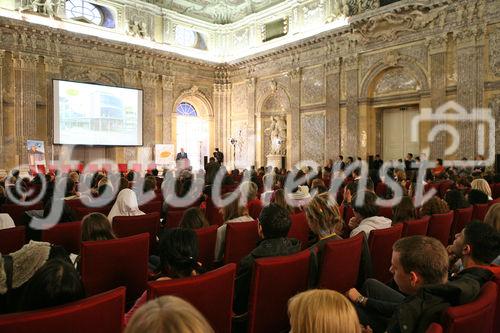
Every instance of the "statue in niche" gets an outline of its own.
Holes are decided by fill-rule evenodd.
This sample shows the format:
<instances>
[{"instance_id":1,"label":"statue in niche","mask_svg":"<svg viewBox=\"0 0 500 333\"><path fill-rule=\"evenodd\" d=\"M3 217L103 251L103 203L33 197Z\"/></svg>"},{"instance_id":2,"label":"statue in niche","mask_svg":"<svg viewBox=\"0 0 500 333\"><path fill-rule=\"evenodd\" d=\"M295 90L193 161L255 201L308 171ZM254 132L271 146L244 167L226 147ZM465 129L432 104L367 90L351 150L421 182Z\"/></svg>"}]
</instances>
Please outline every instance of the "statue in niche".
<instances>
[{"instance_id":1,"label":"statue in niche","mask_svg":"<svg viewBox=\"0 0 500 333\"><path fill-rule=\"evenodd\" d=\"M286 155L286 122L284 116L272 116L271 119L271 125L265 129L265 133L270 133L270 137L271 145L270 155L282 155L280 156Z\"/></svg>"},{"instance_id":2,"label":"statue in niche","mask_svg":"<svg viewBox=\"0 0 500 333\"><path fill-rule=\"evenodd\" d=\"M141 22L137 20L128 20L127 29L127 34L134 37L145 38L147 38L148 31L147 30L147 26L145 22Z\"/></svg>"},{"instance_id":3,"label":"statue in niche","mask_svg":"<svg viewBox=\"0 0 500 333\"><path fill-rule=\"evenodd\" d=\"M18 10L22 11L31 10L34 12L40 13L48 16L52 18L57 15L59 7L61 4L62 0L30 0L29 4L27 7L23 7Z\"/></svg>"}]
</instances>

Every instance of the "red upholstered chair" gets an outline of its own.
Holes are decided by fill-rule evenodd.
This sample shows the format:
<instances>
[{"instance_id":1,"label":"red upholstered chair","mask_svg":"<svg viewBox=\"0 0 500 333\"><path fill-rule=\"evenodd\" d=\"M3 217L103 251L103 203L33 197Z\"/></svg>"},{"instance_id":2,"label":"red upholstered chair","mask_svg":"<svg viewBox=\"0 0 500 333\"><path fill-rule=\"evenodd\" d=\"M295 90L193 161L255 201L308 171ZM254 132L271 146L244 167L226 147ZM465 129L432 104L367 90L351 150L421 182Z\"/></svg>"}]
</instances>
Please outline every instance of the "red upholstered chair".
<instances>
[{"instance_id":1,"label":"red upholstered chair","mask_svg":"<svg viewBox=\"0 0 500 333\"><path fill-rule=\"evenodd\" d=\"M492 191L492 195L493 199L495 199L500 198L500 183L496 183L491 187Z\"/></svg>"},{"instance_id":2,"label":"red upholstered chair","mask_svg":"<svg viewBox=\"0 0 500 333\"><path fill-rule=\"evenodd\" d=\"M354 218L354 212L351 206L344 206L343 203L341 206L344 214L343 216L346 223L346 225L353 216Z\"/></svg>"},{"instance_id":3,"label":"red upholstered chair","mask_svg":"<svg viewBox=\"0 0 500 333\"><path fill-rule=\"evenodd\" d=\"M166 295L171 295L179 297L187 301L200 311L209 322L216 332L227 333L231 332L232 309L234 289L234 281L236 269L236 264L229 264L220 268L201 275L186 278L149 282L148 298L151 299Z\"/></svg>"},{"instance_id":4,"label":"red upholstered chair","mask_svg":"<svg viewBox=\"0 0 500 333\"><path fill-rule=\"evenodd\" d=\"M100 207L89 207L85 206L81 205L83 206L77 206L73 207L73 209L77 218L81 220L85 216L88 214L96 212L101 213L107 216L109 213L112 207L111 205L104 206Z\"/></svg>"},{"instance_id":5,"label":"red upholstered chair","mask_svg":"<svg viewBox=\"0 0 500 333\"><path fill-rule=\"evenodd\" d=\"M500 198L495 198L497 199L491 200L488 202L488 206L490 207L495 204L500 203Z\"/></svg>"},{"instance_id":6,"label":"red upholstered chair","mask_svg":"<svg viewBox=\"0 0 500 333\"><path fill-rule=\"evenodd\" d=\"M473 207L471 206L469 207L455 210L453 222L451 227L449 243L451 244L453 242L455 234L456 234L462 231L462 229L472 221Z\"/></svg>"},{"instance_id":7,"label":"red upholstered chair","mask_svg":"<svg viewBox=\"0 0 500 333\"><path fill-rule=\"evenodd\" d=\"M303 249L305 249L308 245L308 240L310 229L307 220L305 212L299 212L301 213L292 214L290 215L291 221L291 227L288 234L288 238L294 238L300 241Z\"/></svg>"},{"instance_id":8,"label":"red upholstered chair","mask_svg":"<svg viewBox=\"0 0 500 333\"><path fill-rule=\"evenodd\" d=\"M5 333L48 333L61 332L84 333L121 333L122 329L124 314L125 292L125 287L114 289L114 290L61 306L34 311L10 314L0 316L0 332Z\"/></svg>"},{"instance_id":9,"label":"red upholstered chair","mask_svg":"<svg viewBox=\"0 0 500 333\"><path fill-rule=\"evenodd\" d=\"M441 325L437 323L431 323L431 325L427 328L426 333L443 333L443 329Z\"/></svg>"},{"instance_id":10,"label":"red upholstered chair","mask_svg":"<svg viewBox=\"0 0 500 333\"><path fill-rule=\"evenodd\" d=\"M392 220L393 216L392 207L379 207L379 211L378 214L379 216L383 216Z\"/></svg>"},{"instance_id":11,"label":"red upholstered chair","mask_svg":"<svg viewBox=\"0 0 500 333\"><path fill-rule=\"evenodd\" d=\"M125 163L119 163L118 165L118 169L120 173L127 173L128 169L128 165Z\"/></svg>"},{"instance_id":12,"label":"red upholstered chair","mask_svg":"<svg viewBox=\"0 0 500 333\"><path fill-rule=\"evenodd\" d=\"M254 221L250 222L243 222L227 223L224 258L224 263L239 263L242 258L250 253L254 249L259 238L257 227L257 222Z\"/></svg>"},{"instance_id":13,"label":"red upholstered chair","mask_svg":"<svg viewBox=\"0 0 500 333\"><path fill-rule=\"evenodd\" d=\"M495 316L494 327L493 332L500 332L500 274L496 274L494 280L497 286L497 290L498 294L497 296L496 311Z\"/></svg>"},{"instance_id":14,"label":"red upholstered chair","mask_svg":"<svg viewBox=\"0 0 500 333\"><path fill-rule=\"evenodd\" d=\"M74 253L76 254L80 252L81 234L81 224L80 220L75 222L60 223L47 230L43 230L42 233L41 240L47 242L64 247L69 253Z\"/></svg>"},{"instance_id":15,"label":"red upholstered chair","mask_svg":"<svg viewBox=\"0 0 500 333\"><path fill-rule=\"evenodd\" d=\"M13 220L15 224L16 225L20 225L22 221L22 217L24 213L25 212L31 210L43 210L43 207L41 203L33 204L35 205L26 206L22 206L15 204L10 204L4 203L4 204L0 206L0 212L9 214L10 216Z\"/></svg>"},{"instance_id":16,"label":"red upholstered chair","mask_svg":"<svg viewBox=\"0 0 500 333\"><path fill-rule=\"evenodd\" d=\"M249 297L248 318L248 333L267 332L280 332L289 328L287 310L287 301L296 294L306 290L308 285L309 271L310 251L306 250L296 254L287 256L257 259L255 262Z\"/></svg>"},{"instance_id":17,"label":"red upholstered chair","mask_svg":"<svg viewBox=\"0 0 500 333\"><path fill-rule=\"evenodd\" d=\"M473 211L472 220L477 220L482 222L487 213L488 209L489 209L489 205L487 203L485 204L479 204L473 205Z\"/></svg>"},{"instance_id":18,"label":"red upholstered chair","mask_svg":"<svg viewBox=\"0 0 500 333\"><path fill-rule=\"evenodd\" d=\"M464 305L452 307L450 307L444 312L443 325L446 333L467 333L471 332L478 333L493 333L495 313L495 309L497 302L498 293L497 286L494 282L487 282L482 288L479 297L474 301Z\"/></svg>"},{"instance_id":19,"label":"red upholstered chair","mask_svg":"<svg viewBox=\"0 0 500 333\"><path fill-rule=\"evenodd\" d=\"M400 223L390 228L378 230L372 230L369 236L368 243L372 260L374 278L384 283L390 282L392 278L392 275L389 270L391 265L392 249L393 244L399 239L401 238L403 229L403 224Z\"/></svg>"},{"instance_id":20,"label":"red upholstered chair","mask_svg":"<svg viewBox=\"0 0 500 333\"><path fill-rule=\"evenodd\" d=\"M14 252L20 249L25 243L25 226L19 226L17 227L4 229L0 230L0 253L4 255Z\"/></svg>"},{"instance_id":21,"label":"red upholstered chair","mask_svg":"<svg viewBox=\"0 0 500 333\"><path fill-rule=\"evenodd\" d=\"M179 227L181 221L184 214L185 210L178 210L168 209L165 227L170 229L171 228L175 228Z\"/></svg>"},{"instance_id":22,"label":"red upholstered chair","mask_svg":"<svg viewBox=\"0 0 500 333\"><path fill-rule=\"evenodd\" d=\"M447 246L454 217L454 212L450 210L450 212L442 214L436 214L432 215L429 224L427 232L427 236L433 237L441 241L445 247Z\"/></svg>"},{"instance_id":23,"label":"red upholstered chair","mask_svg":"<svg viewBox=\"0 0 500 333\"><path fill-rule=\"evenodd\" d=\"M358 276L364 237L362 233L351 238L326 242L323 250L319 278L318 288L322 288L331 289L343 293L351 288L355 287Z\"/></svg>"},{"instance_id":24,"label":"red upholstered chair","mask_svg":"<svg viewBox=\"0 0 500 333\"><path fill-rule=\"evenodd\" d=\"M199 247L199 256L198 260L202 263L204 267L209 269L213 265L214 259L214 254L217 235L217 231L218 227L217 225L213 225L205 228L196 229L195 231L197 235Z\"/></svg>"},{"instance_id":25,"label":"red upholstered chair","mask_svg":"<svg viewBox=\"0 0 500 333\"><path fill-rule=\"evenodd\" d=\"M205 214L207 218L207 219L211 225L216 225L221 226L224 222L223 218L219 210L215 205L213 201L210 196L207 196L206 203L206 209Z\"/></svg>"},{"instance_id":26,"label":"red upholstered chair","mask_svg":"<svg viewBox=\"0 0 500 333\"><path fill-rule=\"evenodd\" d=\"M149 234L144 233L139 235L111 240L86 242L82 242L81 249L81 273L82 279L87 295L92 295L121 286L127 286L127 300L135 300L143 293L147 286L148 268Z\"/></svg>"},{"instance_id":27,"label":"red upholstered chair","mask_svg":"<svg viewBox=\"0 0 500 333\"><path fill-rule=\"evenodd\" d=\"M378 182L375 189L375 192L379 197L384 198L386 197L387 190L387 186L386 184L382 182Z\"/></svg>"},{"instance_id":28,"label":"red upholstered chair","mask_svg":"<svg viewBox=\"0 0 500 333\"><path fill-rule=\"evenodd\" d=\"M148 233L150 237L149 241L150 253L155 249L156 245L156 236L157 236L160 223L160 214L158 212L149 214L134 216L117 216L113 218L112 225L113 230L116 236L121 238L136 235L143 233Z\"/></svg>"},{"instance_id":29,"label":"red upholstered chair","mask_svg":"<svg viewBox=\"0 0 500 333\"><path fill-rule=\"evenodd\" d=\"M249 216L250 216L255 220L257 220L258 219L263 208L262 202L259 200L253 200L248 203L248 210Z\"/></svg>"},{"instance_id":30,"label":"red upholstered chair","mask_svg":"<svg viewBox=\"0 0 500 333\"><path fill-rule=\"evenodd\" d=\"M421 218L409 221L405 221L403 224L403 237L405 237L417 235L427 235L427 233L428 225L430 220L430 216L425 216Z\"/></svg>"},{"instance_id":31,"label":"red upholstered chair","mask_svg":"<svg viewBox=\"0 0 500 333\"><path fill-rule=\"evenodd\" d=\"M161 213L162 206L163 202L159 200L153 200L149 202L139 206L139 209L143 212L147 214L150 213Z\"/></svg>"}]
</instances>

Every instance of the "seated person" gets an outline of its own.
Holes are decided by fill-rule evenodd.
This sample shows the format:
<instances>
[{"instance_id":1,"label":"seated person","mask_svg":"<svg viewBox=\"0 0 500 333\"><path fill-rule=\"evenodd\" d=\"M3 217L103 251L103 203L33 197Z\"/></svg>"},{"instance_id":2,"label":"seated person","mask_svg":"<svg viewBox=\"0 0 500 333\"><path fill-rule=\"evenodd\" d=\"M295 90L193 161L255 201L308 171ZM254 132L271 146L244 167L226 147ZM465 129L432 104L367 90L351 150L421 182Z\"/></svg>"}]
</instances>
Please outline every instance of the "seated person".
<instances>
[{"instance_id":1,"label":"seated person","mask_svg":"<svg viewBox=\"0 0 500 333\"><path fill-rule=\"evenodd\" d=\"M482 204L487 204L489 201L488 195L483 192L483 191L476 189L472 189L468 194L467 196L468 200L471 205Z\"/></svg>"},{"instance_id":2,"label":"seated person","mask_svg":"<svg viewBox=\"0 0 500 333\"><path fill-rule=\"evenodd\" d=\"M437 214L444 214L449 212L450 210L447 203L436 195L435 195L423 204L420 210L420 214L418 214L422 217L425 216L429 216Z\"/></svg>"},{"instance_id":3,"label":"seated person","mask_svg":"<svg viewBox=\"0 0 500 333\"><path fill-rule=\"evenodd\" d=\"M309 290L296 295L289 300L288 306L288 310L290 321L291 332L310 333L361 333L361 328L356 311L348 299L338 292L331 290Z\"/></svg>"},{"instance_id":4,"label":"seated person","mask_svg":"<svg viewBox=\"0 0 500 333\"><path fill-rule=\"evenodd\" d=\"M179 227L183 228L196 229L204 228L209 226L209 222L199 207L191 207L185 211L180 222Z\"/></svg>"},{"instance_id":5,"label":"seated person","mask_svg":"<svg viewBox=\"0 0 500 333\"><path fill-rule=\"evenodd\" d=\"M500 233L491 226L485 223L478 222L474 222L464 227L461 232L456 234L454 242L447 248L450 259L450 266L452 269L452 273L457 273L463 270L465 271L477 268L481 268L486 269L500 276L500 267L495 265L490 265L500 254Z\"/></svg>"},{"instance_id":6,"label":"seated person","mask_svg":"<svg viewBox=\"0 0 500 333\"><path fill-rule=\"evenodd\" d=\"M143 306L134 314L126 328L125 333L142 333L146 332L153 333L173 332L210 333L214 332L210 325L200 312L189 303L178 297L174 296L162 296L148 302Z\"/></svg>"},{"instance_id":7,"label":"seated person","mask_svg":"<svg viewBox=\"0 0 500 333\"><path fill-rule=\"evenodd\" d=\"M255 220L258 218L263 207L261 200L257 198L258 190L258 186L254 182L248 181L244 181L240 186L240 191L245 195L246 205L250 216Z\"/></svg>"},{"instance_id":8,"label":"seated person","mask_svg":"<svg viewBox=\"0 0 500 333\"><path fill-rule=\"evenodd\" d=\"M400 223L407 221L410 221L416 219L416 210L411 197L407 196L403 196L399 204L395 205L392 209L393 215L392 220L393 224Z\"/></svg>"},{"instance_id":9,"label":"seated person","mask_svg":"<svg viewBox=\"0 0 500 333\"><path fill-rule=\"evenodd\" d=\"M138 206L137 196L133 190L129 189L122 189L119 193L115 202L108 216L108 220L112 223L115 216L131 216L144 215L145 213L140 210Z\"/></svg>"},{"instance_id":10,"label":"seated person","mask_svg":"<svg viewBox=\"0 0 500 333\"><path fill-rule=\"evenodd\" d=\"M298 240L287 238L288 233L291 226L291 221L288 213L285 209L274 204L271 204L263 209L259 218L258 231L259 235L262 239L254 250L240 261L235 282L235 296L234 309L236 313L242 313L246 311L248 304L249 289L251 281L253 265L256 259L268 257L289 255L300 251L301 245Z\"/></svg>"},{"instance_id":11,"label":"seated person","mask_svg":"<svg viewBox=\"0 0 500 333\"><path fill-rule=\"evenodd\" d=\"M448 282L448 271L449 265L447 251L439 240L425 236L414 236L399 239L393 246L390 270L394 276L394 280L400 291L397 291L374 279L369 279L364 283L362 294L355 289L351 289L345 294L356 306L361 324L370 326L374 332L424 332L432 322L439 322L443 310L450 306L460 305L473 301L480 293L481 283L475 279L465 275L458 279Z\"/></svg>"},{"instance_id":12,"label":"seated person","mask_svg":"<svg viewBox=\"0 0 500 333\"><path fill-rule=\"evenodd\" d=\"M352 231L350 233L350 238L363 231L368 239L371 230L385 229L391 227L392 220L382 216L377 216L379 209L375 203L377 199L376 194L370 191L363 191L364 195L364 198L362 202L358 202L359 196L363 194L359 192L354 195L352 199L352 205L354 213L354 217L349 220L349 227Z\"/></svg>"},{"instance_id":13,"label":"seated person","mask_svg":"<svg viewBox=\"0 0 500 333\"><path fill-rule=\"evenodd\" d=\"M39 268L27 284L20 302L19 311L28 311L41 309L61 305L83 299L85 295L83 284L78 273L73 266L68 261L59 259L53 259L46 262L43 266Z\"/></svg>"}]
</instances>

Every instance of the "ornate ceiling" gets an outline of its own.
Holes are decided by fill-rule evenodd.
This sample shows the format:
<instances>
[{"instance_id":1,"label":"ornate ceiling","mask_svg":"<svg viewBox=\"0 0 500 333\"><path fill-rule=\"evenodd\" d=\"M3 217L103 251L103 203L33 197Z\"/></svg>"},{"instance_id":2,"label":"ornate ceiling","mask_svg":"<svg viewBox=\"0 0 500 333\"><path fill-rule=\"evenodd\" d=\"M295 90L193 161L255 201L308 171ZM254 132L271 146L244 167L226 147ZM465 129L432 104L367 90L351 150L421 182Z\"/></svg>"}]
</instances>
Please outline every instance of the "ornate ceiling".
<instances>
[{"instance_id":1,"label":"ornate ceiling","mask_svg":"<svg viewBox=\"0 0 500 333\"><path fill-rule=\"evenodd\" d=\"M275 5L287 1L285 0L148 0L147 2L155 4L163 8L171 10L187 16L202 20L210 23L223 24L233 23L249 15L262 11Z\"/></svg>"}]
</instances>

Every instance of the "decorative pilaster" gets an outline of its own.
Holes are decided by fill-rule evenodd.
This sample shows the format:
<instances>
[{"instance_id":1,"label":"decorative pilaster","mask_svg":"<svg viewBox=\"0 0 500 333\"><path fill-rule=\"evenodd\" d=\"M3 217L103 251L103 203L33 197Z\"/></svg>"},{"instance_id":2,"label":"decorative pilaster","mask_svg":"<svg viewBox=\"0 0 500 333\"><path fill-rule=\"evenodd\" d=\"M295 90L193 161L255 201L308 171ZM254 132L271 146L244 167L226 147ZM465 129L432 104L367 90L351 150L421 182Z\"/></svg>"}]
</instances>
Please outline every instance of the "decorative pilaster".
<instances>
[{"instance_id":1,"label":"decorative pilaster","mask_svg":"<svg viewBox=\"0 0 500 333\"><path fill-rule=\"evenodd\" d=\"M124 81L124 86L132 88L141 88L140 72L137 70L132 70L125 68L123 73ZM126 163L133 160L137 160L137 149L134 147L123 147L123 157L122 162ZM145 98L145 96L142 97ZM145 110L142 111L145 112ZM144 134L144 129L143 132Z\"/></svg>"},{"instance_id":2,"label":"decorative pilaster","mask_svg":"<svg viewBox=\"0 0 500 333\"><path fill-rule=\"evenodd\" d=\"M143 99L144 103L143 118L143 146L152 146L155 141L155 127L156 99L155 101L156 93L156 85L158 81L158 75L154 73L145 72L141 72L141 81L143 88Z\"/></svg>"},{"instance_id":3,"label":"decorative pilaster","mask_svg":"<svg viewBox=\"0 0 500 333\"><path fill-rule=\"evenodd\" d=\"M162 75L162 90L163 94L162 103L162 110L163 118L162 125L163 123L162 140L163 143L172 143L172 119L173 105L174 101L173 98L173 94L174 76L166 75Z\"/></svg>"},{"instance_id":4,"label":"decorative pilaster","mask_svg":"<svg viewBox=\"0 0 500 333\"><path fill-rule=\"evenodd\" d=\"M359 113L358 102L358 55L351 55L344 59L343 58L346 72L346 83L347 103L346 126L350 134L345 140L344 151L344 155L356 157L358 153L358 143L360 134L358 128Z\"/></svg>"},{"instance_id":5,"label":"decorative pilaster","mask_svg":"<svg viewBox=\"0 0 500 333\"><path fill-rule=\"evenodd\" d=\"M219 147L224 152L230 152L229 142L230 116L231 96L232 86L229 81L227 69L221 68L215 71L214 98L214 104L215 122L216 126L215 131L217 135L215 139L215 147ZM232 157L225 154L228 158L228 162Z\"/></svg>"},{"instance_id":6,"label":"decorative pilaster","mask_svg":"<svg viewBox=\"0 0 500 333\"><path fill-rule=\"evenodd\" d=\"M16 93L14 101L15 116L16 150L17 160L20 164L28 162L25 146L27 139L38 139L36 135L36 123L37 119L36 114L36 69L39 56L35 54L20 52L13 56L14 76L14 84L16 88Z\"/></svg>"},{"instance_id":7,"label":"decorative pilaster","mask_svg":"<svg viewBox=\"0 0 500 333\"><path fill-rule=\"evenodd\" d=\"M247 154L246 159L249 165L245 166L255 165L256 154L256 150L255 148L257 143L255 139L256 135L256 102L255 104L256 96L256 78L252 77L247 80L247 102L248 107L247 128L247 146L246 150Z\"/></svg>"},{"instance_id":8,"label":"decorative pilaster","mask_svg":"<svg viewBox=\"0 0 500 333\"><path fill-rule=\"evenodd\" d=\"M447 34L431 37L427 39L430 57L431 83L431 106L434 111L442 105L446 102L446 63L447 41ZM437 136L434 142L430 143L431 153L430 159L442 158L446 147L446 138L443 132L442 134Z\"/></svg>"},{"instance_id":9,"label":"decorative pilaster","mask_svg":"<svg viewBox=\"0 0 500 333\"><path fill-rule=\"evenodd\" d=\"M340 153L340 65L341 63L340 58L336 57L325 64L326 82L326 113L325 117L326 125L326 142L325 155L326 159L335 159Z\"/></svg>"},{"instance_id":10,"label":"decorative pilaster","mask_svg":"<svg viewBox=\"0 0 500 333\"><path fill-rule=\"evenodd\" d=\"M46 160L50 160L54 155L54 158L59 155L59 152L55 152L56 148L53 144L54 140L53 133L54 135L54 124L53 117L54 113L51 111L54 110L53 99L52 79L60 78L61 69L63 61L61 58L54 57L44 56L44 62L47 90L46 102L47 108L47 141L45 147L46 156ZM51 150L54 149L54 152Z\"/></svg>"},{"instance_id":11,"label":"decorative pilaster","mask_svg":"<svg viewBox=\"0 0 500 333\"><path fill-rule=\"evenodd\" d=\"M457 31L454 36L457 44L457 102L469 112L474 108L478 107L482 107L483 92L484 88L482 65L483 61L483 50L484 46L482 41L483 33L482 29L477 27L472 27L462 31ZM472 122L461 122L456 125L460 136L460 143L457 158L466 157L470 159L474 158L476 154L476 125Z\"/></svg>"},{"instance_id":12,"label":"decorative pilaster","mask_svg":"<svg viewBox=\"0 0 500 333\"><path fill-rule=\"evenodd\" d=\"M289 72L290 80L291 78L290 93L290 112L289 121L287 121L290 125L287 131L291 135L287 135L287 140L290 144L287 144L287 168L289 169L301 160L300 153L301 139L300 108L300 96L301 90L300 86L301 76L301 68L297 66Z\"/></svg>"},{"instance_id":13,"label":"decorative pilaster","mask_svg":"<svg viewBox=\"0 0 500 333\"><path fill-rule=\"evenodd\" d=\"M5 167L4 148L4 130L3 132L4 124L4 118L3 95L3 63L5 55L5 50L0 50L0 165L2 168Z\"/></svg>"},{"instance_id":14,"label":"decorative pilaster","mask_svg":"<svg viewBox=\"0 0 500 333\"><path fill-rule=\"evenodd\" d=\"M496 125L495 132L495 154L500 154L500 125L499 127L500 121L500 95L496 95L491 98L488 104L488 109L489 107L492 111L492 115L494 116ZM490 147L491 149L491 145L490 143Z\"/></svg>"}]
</instances>

